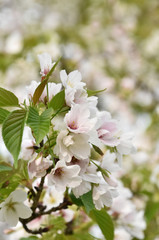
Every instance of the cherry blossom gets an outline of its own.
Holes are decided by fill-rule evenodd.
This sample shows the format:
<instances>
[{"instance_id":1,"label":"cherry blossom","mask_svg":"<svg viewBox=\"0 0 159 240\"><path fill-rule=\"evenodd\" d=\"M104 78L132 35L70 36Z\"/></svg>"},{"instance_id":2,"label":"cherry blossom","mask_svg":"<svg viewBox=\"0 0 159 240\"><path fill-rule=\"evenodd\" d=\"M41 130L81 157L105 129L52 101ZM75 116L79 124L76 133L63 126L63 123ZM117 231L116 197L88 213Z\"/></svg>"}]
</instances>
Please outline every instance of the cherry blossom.
<instances>
[{"instance_id":1,"label":"cherry blossom","mask_svg":"<svg viewBox=\"0 0 159 240\"><path fill-rule=\"evenodd\" d=\"M41 156L39 157L38 157L29 161L28 166L28 170L29 176L30 178L37 177L41 177L45 175L46 174L46 170L54 163L50 160L48 159L50 158L44 158Z\"/></svg>"},{"instance_id":2,"label":"cherry blossom","mask_svg":"<svg viewBox=\"0 0 159 240\"><path fill-rule=\"evenodd\" d=\"M55 63L52 63L52 61L51 56L47 53L41 53L43 54L39 54L38 56L40 63L41 70L40 74L43 76L46 76L49 72Z\"/></svg>"},{"instance_id":3,"label":"cherry blossom","mask_svg":"<svg viewBox=\"0 0 159 240\"><path fill-rule=\"evenodd\" d=\"M30 217L32 213L31 209L23 203L27 198L27 196L26 192L21 189L17 189L11 193L5 200L5 201L0 204L0 221L5 222L6 222L11 226L16 226L18 222L19 218L21 218L25 219Z\"/></svg>"},{"instance_id":4,"label":"cherry blossom","mask_svg":"<svg viewBox=\"0 0 159 240\"><path fill-rule=\"evenodd\" d=\"M65 160L66 162L70 162L73 156L80 159L86 159L90 154L90 146L88 142L89 136L85 134L79 134L69 133L68 130L62 130L58 135L57 137L56 144L54 148L54 153L61 159Z\"/></svg>"},{"instance_id":5,"label":"cherry blossom","mask_svg":"<svg viewBox=\"0 0 159 240\"><path fill-rule=\"evenodd\" d=\"M82 105L76 104L77 105L73 105L71 109L65 116L64 120L66 124L69 131L76 133L87 133L94 127L96 122L96 118L94 118L90 119L90 112L88 108L87 109L87 105L83 104Z\"/></svg>"},{"instance_id":6,"label":"cherry blossom","mask_svg":"<svg viewBox=\"0 0 159 240\"><path fill-rule=\"evenodd\" d=\"M79 176L80 168L78 165L67 166L65 162L63 160L59 160L61 161L58 161L55 167L51 172L49 176L50 186L51 184L55 185L56 189L63 192L64 191L66 190L66 187L70 187L73 188L77 186L81 183L81 177Z\"/></svg>"}]
</instances>

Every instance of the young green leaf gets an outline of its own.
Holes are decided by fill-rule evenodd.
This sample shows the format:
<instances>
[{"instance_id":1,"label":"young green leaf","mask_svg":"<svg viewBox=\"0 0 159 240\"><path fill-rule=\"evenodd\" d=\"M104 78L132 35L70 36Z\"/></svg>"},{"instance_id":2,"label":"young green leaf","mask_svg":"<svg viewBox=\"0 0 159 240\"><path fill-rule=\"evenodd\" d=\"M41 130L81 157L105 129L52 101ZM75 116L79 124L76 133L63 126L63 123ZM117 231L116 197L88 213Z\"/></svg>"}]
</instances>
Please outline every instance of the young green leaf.
<instances>
[{"instance_id":1,"label":"young green leaf","mask_svg":"<svg viewBox=\"0 0 159 240\"><path fill-rule=\"evenodd\" d=\"M94 149L99 155L103 156L104 154L100 148L92 144L92 145Z\"/></svg>"},{"instance_id":2,"label":"young green leaf","mask_svg":"<svg viewBox=\"0 0 159 240\"><path fill-rule=\"evenodd\" d=\"M53 110L50 108L51 109L46 109L40 116L38 112L35 108L31 107L30 106L27 122L28 126L29 125L33 132L33 134L36 140L36 143L39 144L43 139L45 137L49 130L50 124L50 119Z\"/></svg>"},{"instance_id":3,"label":"young green leaf","mask_svg":"<svg viewBox=\"0 0 159 240\"><path fill-rule=\"evenodd\" d=\"M0 172L2 172L11 171L12 169L12 167L2 164L0 164Z\"/></svg>"},{"instance_id":4,"label":"young green leaf","mask_svg":"<svg viewBox=\"0 0 159 240\"><path fill-rule=\"evenodd\" d=\"M65 93L63 89L62 91L56 94L51 100L48 105L49 108L54 108L52 109L57 110L63 107L65 103Z\"/></svg>"},{"instance_id":5,"label":"young green leaf","mask_svg":"<svg viewBox=\"0 0 159 240\"><path fill-rule=\"evenodd\" d=\"M17 166L17 162L21 146L23 132L26 115L26 111L24 110L16 110L12 112L8 115L8 116L3 123L2 130L2 134L4 142L7 148L14 158L14 162L15 166Z\"/></svg>"},{"instance_id":6,"label":"young green leaf","mask_svg":"<svg viewBox=\"0 0 159 240\"><path fill-rule=\"evenodd\" d=\"M17 97L11 92L3 88L0 88L0 107L5 107L14 106L18 106L19 102Z\"/></svg>"},{"instance_id":7,"label":"young green leaf","mask_svg":"<svg viewBox=\"0 0 159 240\"><path fill-rule=\"evenodd\" d=\"M10 112L8 110L1 108L0 109L0 124L4 123L3 122L9 114Z\"/></svg>"},{"instance_id":8,"label":"young green leaf","mask_svg":"<svg viewBox=\"0 0 159 240\"><path fill-rule=\"evenodd\" d=\"M47 83L47 80L43 80L38 86L35 90L34 94L33 95L33 100L32 98L33 101L34 106L38 101Z\"/></svg>"},{"instance_id":9,"label":"young green leaf","mask_svg":"<svg viewBox=\"0 0 159 240\"><path fill-rule=\"evenodd\" d=\"M101 93L107 90L107 88L104 89L96 91L91 90L87 89L87 91L88 97L93 96L97 94Z\"/></svg>"},{"instance_id":10,"label":"young green leaf","mask_svg":"<svg viewBox=\"0 0 159 240\"><path fill-rule=\"evenodd\" d=\"M99 210L101 211L94 209L91 212L91 216L96 223L97 223L106 239L107 240L113 240L114 238L114 227L113 222L111 218L108 213L107 213L105 209Z\"/></svg>"},{"instance_id":11,"label":"young green leaf","mask_svg":"<svg viewBox=\"0 0 159 240\"><path fill-rule=\"evenodd\" d=\"M81 196L81 199L85 207L87 213L88 213L93 209L95 208L92 197L92 191L90 191L85 194Z\"/></svg>"}]
</instances>

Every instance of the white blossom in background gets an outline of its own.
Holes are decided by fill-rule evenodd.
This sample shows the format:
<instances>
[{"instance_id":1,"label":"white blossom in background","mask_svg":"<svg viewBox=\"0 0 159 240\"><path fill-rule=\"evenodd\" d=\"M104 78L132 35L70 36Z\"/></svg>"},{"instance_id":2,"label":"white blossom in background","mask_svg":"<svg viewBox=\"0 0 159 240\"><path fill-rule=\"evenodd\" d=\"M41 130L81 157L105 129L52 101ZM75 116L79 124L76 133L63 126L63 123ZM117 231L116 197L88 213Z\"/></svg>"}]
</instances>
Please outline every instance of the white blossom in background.
<instances>
[{"instance_id":1,"label":"white blossom in background","mask_svg":"<svg viewBox=\"0 0 159 240\"><path fill-rule=\"evenodd\" d=\"M130 234L124 229L120 227L118 228L116 228L115 231L115 236L114 240L131 240L132 238Z\"/></svg>"},{"instance_id":2,"label":"white blossom in background","mask_svg":"<svg viewBox=\"0 0 159 240\"><path fill-rule=\"evenodd\" d=\"M40 64L41 70L40 75L41 73L42 77L47 75L55 63L52 62L52 58L51 58L50 54L46 53L41 53L43 54L39 54L38 56Z\"/></svg>"},{"instance_id":3,"label":"white blossom in background","mask_svg":"<svg viewBox=\"0 0 159 240\"><path fill-rule=\"evenodd\" d=\"M56 190L57 189L53 186L51 186L47 188L46 191L46 192L43 199L43 203L47 208L47 210L53 207L57 207L59 204L63 202L64 196L63 192Z\"/></svg>"},{"instance_id":4,"label":"white blossom in background","mask_svg":"<svg viewBox=\"0 0 159 240\"><path fill-rule=\"evenodd\" d=\"M126 230L133 236L139 239L144 239L144 231L146 228L146 223L144 219L144 211L138 211L140 212L135 211L133 212L132 212L126 215L125 217L121 218L122 223L123 221L123 225L124 225Z\"/></svg>"},{"instance_id":5,"label":"white blossom in background","mask_svg":"<svg viewBox=\"0 0 159 240\"><path fill-rule=\"evenodd\" d=\"M116 153L119 165L121 166L122 165L122 161L123 155L128 155L136 152L136 149L132 143L132 139L133 137L132 133L123 133L120 137L120 142L117 146L116 149L117 149Z\"/></svg>"},{"instance_id":6,"label":"white blossom in background","mask_svg":"<svg viewBox=\"0 0 159 240\"><path fill-rule=\"evenodd\" d=\"M118 226L122 227L132 236L140 239L144 239L144 231L146 227L146 223L144 217L144 212L143 210L137 211L135 204L131 201L132 195L131 191L123 186L121 182L118 182L118 186L119 196L115 198L112 204L110 211L111 215L118 219L116 221L118 225Z\"/></svg>"},{"instance_id":7,"label":"white blossom in background","mask_svg":"<svg viewBox=\"0 0 159 240\"><path fill-rule=\"evenodd\" d=\"M17 189L11 193L5 200L5 201L0 204L0 221L5 222L6 222L11 226L16 226L19 220L19 218L21 218L25 219L30 217L32 213L31 209L23 203L27 198L27 196L26 192L20 189Z\"/></svg>"}]
</instances>

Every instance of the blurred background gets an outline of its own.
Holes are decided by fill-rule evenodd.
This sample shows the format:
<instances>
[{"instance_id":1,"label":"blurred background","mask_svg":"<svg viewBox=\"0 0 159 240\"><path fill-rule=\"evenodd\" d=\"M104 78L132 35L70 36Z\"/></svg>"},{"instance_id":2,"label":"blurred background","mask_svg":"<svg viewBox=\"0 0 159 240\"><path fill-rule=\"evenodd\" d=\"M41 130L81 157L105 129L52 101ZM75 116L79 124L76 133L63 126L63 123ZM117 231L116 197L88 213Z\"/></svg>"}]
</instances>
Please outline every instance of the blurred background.
<instances>
[{"instance_id":1,"label":"blurred background","mask_svg":"<svg viewBox=\"0 0 159 240\"><path fill-rule=\"evenodd\" d=\"M133 194L132 200L138 210L142 209L145 213L145 220L147 224L144 239L149 240L159 239L159 130L159 0L153 0L59 0L29 0L25 1L19 0L0 0L0 86L12 90L22 101L26 94L25 86L30 84L32 80L40 81L40 77L39 73L40 69L37 54L48 52L52 56L55 61L62 55L61 62L55 74L55 81L59 82L59 69L66 69L68 72L77 69L82 73L83 81L87 82L88 88L97 90L107 88L107 91L99 96L99 108L103 110L107 110L111 112L113 117L117 118L123 130L133 132L134 136L134 144L137 148L137 153L124 159L123 172L119 175L125 187L129 188ZM10 157L3 144L1 138L0 158L6 160ZM124 238L119 238L116 233L116 239L124 240Z\"/></svg>"}]
</instances>

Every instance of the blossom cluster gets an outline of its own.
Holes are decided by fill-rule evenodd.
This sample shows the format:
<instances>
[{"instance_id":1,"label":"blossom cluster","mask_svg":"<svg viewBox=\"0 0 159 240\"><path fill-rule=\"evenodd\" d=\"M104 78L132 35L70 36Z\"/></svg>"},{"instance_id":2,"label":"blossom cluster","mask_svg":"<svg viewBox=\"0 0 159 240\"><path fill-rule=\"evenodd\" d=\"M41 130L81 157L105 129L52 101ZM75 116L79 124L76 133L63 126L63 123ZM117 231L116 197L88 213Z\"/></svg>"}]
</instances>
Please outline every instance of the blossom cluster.
<instances>
[{"instance_id":1,"label":"blossom cluster","mask_svg":"<svg viewBox=\"0 0 159 240\"><path fill-rule=\"evenodd\" d=\"M86 88L86 84L80 80L82 80L81 73L77 70L70 72L68 75L64 69L60 73L61 83L57 83L50 82L48 89L49 100L63 89L65 92L65 102L69 109L66 114L57 114L52 120L52 131L56 131L57 134L56 143L53 147L53 152L56 157L57 161L48 177L48 182L49 186L53 186L59 191L64 192L68 186L77 198L86 193L92 189L93 199L95 205L98 210L105 206L109 206L112 204L113 198L117 196L117 184L111 173L118 170L122 164L122 155L131 153L135 150L131 142L132 134L125 133L121 133L118 122L112 118L110 113L105 111L99 111L97 107L98 99L96 96L89 96ZM48 167L52 164L51 155L46 158L30 151L31 156L27 153L27 159L33 158L28 162L28 169L30 177L39 177L44 176ZM39 55L42 78L49 72L53 65L50 55L46 53ZM105 152L98 162L91 157L91 152L94 146L96 146ZM29 98L31 100L36 88L40 83L33 81L27 89ZM26 148L33 149L34 142L30 139L30 144L27 139L23 144L23 158L26 158L25 151L26 153ZM47 97L47 93L45 90L39 99L43 103ZM105 146L111 150L105 151Z\"/></svg>"},{"instance_id":2,"label":"blossom cluster","mask_svg":"<svg viewBox=\"0 0 159 240\"><path fill-rule=\"evenodd\" d=\"M21 153L20 157L28 162L28 170L29 178L34 181L38 178L46 176L46 182L47 188L43 200L47 207L57 206L63 202L65 192L72 193L77 198L91 191L92 199L96 209L101 210L104 206L109 207L113 204L113 199L118 196L118 185L113 173L119 171L122 165L122 159L123 155L127 155L133 153L135 149L131 141L133 136L129 133L123 133L120 128L119 124L108 111L98 111L98 98L90 91L86 88L86 84L82 80L81 73L77 70L70 72L68 75L64 69L60 73L61 83L49 82L38 99L38 108L39 114L44 108L48 109L48 103L52 101L59 93L64 93L64 104L58 111L54 111L50 119L51 124L49 132L43 139L40 144L37 144L33 133L30 138L23 138ZM12 192L10 196L1 205L0 216L0 220L8 222L12 226L16 225L18 221L18 217L23 218L28 218L31 214L31 210L28 211L28 215L22 214L23 210L20 213L19 208L26 210L24 205L13 197L16 192ZM32 105L35 92L38 87L45 79L55 64L48 53L44 53L39 56L41 71L41 82L32 81L30 85L27 89L28 98L26 103ZM11 209L17 214L12 215L13 221L9 218ZM62 101L59 97L57 101Z\"/></svg>"}]
</instances>

